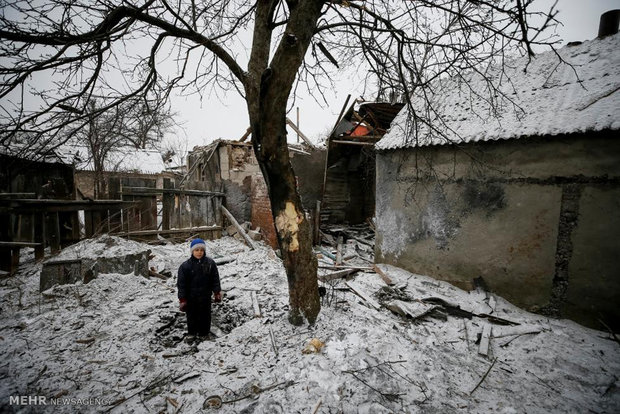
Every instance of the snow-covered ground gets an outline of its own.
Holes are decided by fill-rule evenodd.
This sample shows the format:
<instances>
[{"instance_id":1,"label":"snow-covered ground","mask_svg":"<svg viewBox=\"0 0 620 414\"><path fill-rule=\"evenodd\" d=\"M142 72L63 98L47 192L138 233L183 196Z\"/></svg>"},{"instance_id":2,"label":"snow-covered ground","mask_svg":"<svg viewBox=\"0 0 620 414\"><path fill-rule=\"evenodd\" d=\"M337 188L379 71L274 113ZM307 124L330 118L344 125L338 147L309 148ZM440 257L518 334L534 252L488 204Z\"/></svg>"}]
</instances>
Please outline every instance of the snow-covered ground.
<instances>
[{"instance_id":1,"label":"snow-covered ground","mask_svg":"<svg viewBox=\"0 0 620 414\"><path fill-rule=\"evenodd\" d=\"M294 327L287 322L288 299L286 277L281 261L264 245L252 251L231 237L208 242L208 254L214 257L235 256L236 260L219 266L224 296L223 303L213 305L217 339L195 345L186 343L184 315L177 311L176 269L188 255L188 245L149 246L116 238L107 239L104 250L96 239L71 247L85 256L117 252L125 254L150 248L154 256L149 264L161 272L170 271L174 276L166 280L123 274L102 274L88 284L55 286L42 294L38 291L41 265L34 262L32 251L24 252L18 274L0 281L1 306L0 321L0 412L125 412L326 413L491 413L620 413L620 346L608 333L588 329L570 321L551 319L522 311L501 298L476 291L468 293L450 285L385 265L379 266L396 284L390 287L375 273L358 273L353 282L381 306L377 309L351 291L341 280L328 283L320 315L315 326ZM457 305L476 314L499 318L450 316L437 310L417 319L404 318L384 306L399 299L411 308L429 307L428 299ZM479 355L478 338L487 325L491 328L488 356ZM251 299L255 291L263 317L255 318ZM520 325L497 325L501 318ZM319 351L308 346L312 338Z\"/></svg>"}]
</instances>

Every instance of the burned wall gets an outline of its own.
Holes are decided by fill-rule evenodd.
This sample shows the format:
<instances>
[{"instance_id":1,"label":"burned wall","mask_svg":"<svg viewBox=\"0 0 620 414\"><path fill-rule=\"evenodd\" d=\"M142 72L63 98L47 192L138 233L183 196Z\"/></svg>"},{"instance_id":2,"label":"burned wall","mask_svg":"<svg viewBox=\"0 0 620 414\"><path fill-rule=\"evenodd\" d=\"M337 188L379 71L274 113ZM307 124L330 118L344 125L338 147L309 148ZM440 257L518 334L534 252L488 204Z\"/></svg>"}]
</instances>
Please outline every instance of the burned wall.
<instances>
[{"instance_id":1,"label":"burned wall","mask_svg":"<svg viewBox=\"0 0 620 414\"><path fill-rule=\"evenodd\" d=\"M59 163L53 163L33 161L26 159L0 154L0 192L15 193L34 193L36 198L74 199L74 171L73 166ZM44 187L49 183L48 187Z\"/></svg>"},{"instance_id":2,"label":"burned wall","mask_svg":"<svg viewBox=\"0 0 620 414\"><path fill-rule=\"evenodd\" d=\"M304 209L311 211L315 210L317 200L321 200L325 166L326 154L325 149L314 149L310 151L310 155L292 153L291 162L297 179L298 191L299 191Z\"/></svg>"},{"instance_id":3,"label":"burned wall","mask_svg":"<svg viewBox=\"0 0 620 414\"><path fill-rule=\"evenodd\" d=\"M357 224L363 222L374 215L375 201L375 155L373 146L366 146L335 144L330 144L325 175L325 186L321 208L321 213L329 223L344 223Z\"/></svg>"},{"instance_id":4,"label":"burned wall","mask_svg":"<svg viewBox=\"0 0 620 414\"><path fill-rule=\"evenodd\" d=\"M473 279L482 276L491 290L519 306L554 316L569 317L588 326L602 329L598 319L603 315L607 324L620 329L620 281L617 270L620 243L615 235L620 234L620 142L609 134L600 133L576 137L548 137L452 146L442 146L379 152L377 159L377 236L376 249L377 261L394 264L416 273L426 274L464 288L471 288Z\"/></svg>"}]
</instances>

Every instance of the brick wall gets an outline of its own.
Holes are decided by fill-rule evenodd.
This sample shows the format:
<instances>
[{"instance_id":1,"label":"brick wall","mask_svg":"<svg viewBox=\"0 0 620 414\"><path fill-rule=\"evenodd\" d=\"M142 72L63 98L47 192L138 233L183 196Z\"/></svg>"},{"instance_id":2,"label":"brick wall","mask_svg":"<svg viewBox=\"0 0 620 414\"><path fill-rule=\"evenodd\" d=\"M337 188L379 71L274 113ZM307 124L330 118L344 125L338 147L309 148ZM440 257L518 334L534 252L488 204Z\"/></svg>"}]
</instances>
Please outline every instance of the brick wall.
<instances>
[{"instance_id":1,"label":"brick wall","mask_svg":"<svg viewBox=\"0 0 620 414\"><path fill-rule=\"evenodd\" d=\"M277 238L274 225L268 193L265 181L260 173L252 175L251 190L251 202L252 206L251 211L251 220L253 227L260 227L266 242L276 250L278 247Z\"/></svg>"}]
</instances>

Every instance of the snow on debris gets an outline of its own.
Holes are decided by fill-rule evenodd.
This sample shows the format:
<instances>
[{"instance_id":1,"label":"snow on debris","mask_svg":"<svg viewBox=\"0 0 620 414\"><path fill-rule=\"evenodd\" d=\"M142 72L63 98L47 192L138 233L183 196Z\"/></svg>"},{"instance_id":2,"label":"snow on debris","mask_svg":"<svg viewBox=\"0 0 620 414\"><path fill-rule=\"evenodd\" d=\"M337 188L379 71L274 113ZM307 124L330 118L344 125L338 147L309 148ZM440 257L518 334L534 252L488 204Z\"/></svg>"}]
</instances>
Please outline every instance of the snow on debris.
<instances>
[{"instance_id":1,"label":"snow on debris","mask_svg":"<svg viewBox=\"0 0 620 414\"><path fill-rule=\"evenodd\" d=\"M0 319L0 407L3 412L40 412L42 407L10 405L11 396L45 396L48 403L66 401L68 405L53 407L56 412L186 412L257 413L332 412L353 413L470 412L474 413L569 412L617 413L620 406L618 344L605 333L585 328L569 321L551 319L522 311L501 298L482 292L465 292L446 283L386 265L379 267L394 282L390 287L375 273L358 273L353 281L335 280L326 283L322 309L316 325L295 327L287 322L288 301L286 277L281 261L263 244L253 251L230 237L206 243L209 255L233 259L219 266L225 300L213 308L216 340L186 344L184 315L178 312L174 275L166 280L125 274L101 274L88 284L61 285L38 293L40 263L35 263L30 249L25 249L19 271L14 277L0 280L2 300ZM150 263L160 273L173 273L189 253L188 244L160 246L116 241L125 255L150 248L154 257ZM423 315L413 319L386 308L400 303L403 308L430 305ZM486 328L490 335L488 355L480 355L478 337ZM83 254L101 251L99 239L80 243ZM346 287L347 282L381 306L377 310ZM257 296L262 317L254 318L252 296ZM453 314L458 312L479 315L469 318Z\"/></svg>"},{"instance_id":2,"label":"snow on debris","mask_svg":"<svg viewBox=\"0 0 620 414\"><path fill-rule=\"evenodd\" d=\"M394 120L390 130L377 145L377 149L390 149L505 139L620 129L620 33L606 38L588 41L576 46L567 46L555 52L551 51L534 56L530 61L525 57L508 62L503 74L496 70L488 73L495 83L500 83L499 90L508 98L503 98L496 93L490 94L487 85L479 73L466 74L462 79L441 79L433 84L433 91L429 98L432 106L441 116L441 120L434 114L430 116L430 124L438 130L430 131L427 125L419 125L417 141L408 131L407 124L408 111L406 106ZM430 106L419 96L414 96L411 103L419 114L426 114ZM492 99L495 105L494 109L488 102Z\"/></svg>"}]
</instances>

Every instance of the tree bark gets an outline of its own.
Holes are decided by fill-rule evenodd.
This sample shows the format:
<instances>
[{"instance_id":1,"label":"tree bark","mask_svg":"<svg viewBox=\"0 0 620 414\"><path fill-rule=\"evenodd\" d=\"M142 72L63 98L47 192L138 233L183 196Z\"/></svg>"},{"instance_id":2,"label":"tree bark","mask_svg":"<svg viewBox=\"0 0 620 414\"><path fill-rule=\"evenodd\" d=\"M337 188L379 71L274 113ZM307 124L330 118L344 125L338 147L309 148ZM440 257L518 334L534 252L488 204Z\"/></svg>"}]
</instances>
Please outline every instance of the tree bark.
<instances>
[{"instance_id":1,"label":"tree bark","mask_svg":"<svg viewBox=\"0 0 620 414\"><path fill-rule=\"evenodd\" d=\"M244 84L252 133L253 148L267 185L277 237L288 280L290 308L288 321L299 326L305 318L310 324L314 323L320 310L317 275L317 260L312 250L312 234L310 225L305 216L296 184L296 178L289 159L286 125L286 105L297 73L310 43L323 4L323 0L310 0L302 2L289 2L290 17L284 34L269 65L269 42L271 38L273 11L278 2L265 0L257 3L252 54Z\"/></svg>"}]
</instances>

